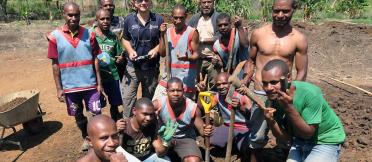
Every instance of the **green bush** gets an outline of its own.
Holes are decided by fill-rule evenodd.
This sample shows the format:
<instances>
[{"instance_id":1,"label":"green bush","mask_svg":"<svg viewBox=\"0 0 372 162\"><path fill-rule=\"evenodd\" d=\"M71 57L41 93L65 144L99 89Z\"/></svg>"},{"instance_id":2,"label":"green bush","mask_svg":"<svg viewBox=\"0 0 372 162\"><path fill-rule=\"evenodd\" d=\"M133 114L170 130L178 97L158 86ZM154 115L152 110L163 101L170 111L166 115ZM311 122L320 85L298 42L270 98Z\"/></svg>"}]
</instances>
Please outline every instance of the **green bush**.
<instances>
[{"instance_id":1,"label":"green bush","mask_svg":"<svg viewBox=\"0 0 372 162\"><path fill-rule=\"evenodd\" d=\"M252 13L251 4L249 0L237 0L233 1L225 0L219 0L216 5L218 10L229 14L232 16L236 15L247 19L251 14Z\"/></svg>"},{"instance_id":2,"label":"green bush","mask_svg":"<svg viewBox=\"0 0 372 162\"><path fill-rule=\"evenodd\" d=\"M12 14L17 16L19 20L27 20L25 21L32 20L38 20L57 19L61 19L62 17L62 11L56 6L49 4L49 1L41 0L14 0L8 2L8 13Z\"/></svg>"},{"instance_id":3,"label":"green bush","mask_svg":"<svg viewBox=\"0 0 372 162\"><path fill-rule=\"evenodd\" d=\"M340 1L336 6L336 11L339 12L348 14L350 18L357 18L361 17L364 11L366 6L367 8L368 4L367 0L340 0Z\"/></svg>"}]
</instances>

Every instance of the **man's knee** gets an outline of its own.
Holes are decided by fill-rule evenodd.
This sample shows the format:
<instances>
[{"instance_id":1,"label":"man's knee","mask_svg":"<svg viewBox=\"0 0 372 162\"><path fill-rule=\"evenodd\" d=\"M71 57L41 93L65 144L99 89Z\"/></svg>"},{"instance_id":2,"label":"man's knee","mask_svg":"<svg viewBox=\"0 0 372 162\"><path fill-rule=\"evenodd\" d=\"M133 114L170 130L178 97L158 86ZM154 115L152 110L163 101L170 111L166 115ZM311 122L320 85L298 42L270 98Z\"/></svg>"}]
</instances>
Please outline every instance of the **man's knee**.
<instances>
[{"instance_id":1,"label":"man's knee","mask_svg":"<svg viewBox=\"0 0 372 162\"><path fill-rule=\"evenodd\" d=\"M201 162L201 159L199 157L195 156L187 156L189 157L184 157L183 160L183 162Z\"/></svg>"}]
</instances>

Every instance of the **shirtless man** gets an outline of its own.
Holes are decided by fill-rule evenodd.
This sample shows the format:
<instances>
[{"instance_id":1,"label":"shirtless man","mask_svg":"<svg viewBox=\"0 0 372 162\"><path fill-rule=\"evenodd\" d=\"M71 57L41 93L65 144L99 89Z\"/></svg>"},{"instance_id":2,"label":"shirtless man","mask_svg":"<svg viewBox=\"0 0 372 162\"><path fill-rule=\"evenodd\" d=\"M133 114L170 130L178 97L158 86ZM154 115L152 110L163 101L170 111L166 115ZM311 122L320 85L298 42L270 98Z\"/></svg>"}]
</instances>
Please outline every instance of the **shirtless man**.
<instances>
[{"instance_id":1,"label":"shirtless man","mask_svg":"<svg viewBox=\"0 0 372 162\"><path fill-rule=\"evenodd\" d=\"M286 62L290 68L290 72L292 69L294 61L297 73L295 80L305 80L307 73L308 59L307 52L308 46L306 36L301 33L297 30L292 27L290 23L293 14L295 9L295 0L275 0L272 10L273 23L262 27L253 31L250 41L250 65L256 68L254 79L255 85L255 90L262 91L261 80L262 82L261 72L264 65L269 61L275 59L280 59ZM253 75L253 68L249 68L250 75Z\"/></svg>"},{"instance_id":2,"label":"shirtless man","mask_svg":"<svg viewBox=\"0 0 372 162\"><path fill-rule=\"evenodd\" d=\"M265 100L266 96L261 84L262 80L261 72L264 65L271 60L278 59L285 61L290 68L289 70L292 71L294 61L297 72L297 76L293 79L302 81L306 79L308 60L307 52L308 44L305 36L297 30L292 27L290 23L293 14L295 10L295 0L275 0L272 9L272 15L273 23L262 27L253 31L250 41L250 53L248 62L245 68L247 75L246 80L247 85L249 84L255 70L255 76L253 77L254 85L254 92ZM251 148L261 148L267 143L267 125L264 119L262 110L259 109L258 106L253 106L251 115L250 124L251 136L250 134Z\"/></svg>"},{"instance_id":3,"label":"shirtless man","mask_svg":"<svg viewBox=\"0 0 372 162\"><path fill-rule=\"evenodd\" d=\"M116 153L115 150L119 145L119 138L117 128L115 122L110 117L103 115L97 115L90 120L87 127L88 136L86 138L91 148L86 155L78 160L78 162L105 162L109 161L114 162L128 162L123 153Z\"/></svg>"}]
</instances>

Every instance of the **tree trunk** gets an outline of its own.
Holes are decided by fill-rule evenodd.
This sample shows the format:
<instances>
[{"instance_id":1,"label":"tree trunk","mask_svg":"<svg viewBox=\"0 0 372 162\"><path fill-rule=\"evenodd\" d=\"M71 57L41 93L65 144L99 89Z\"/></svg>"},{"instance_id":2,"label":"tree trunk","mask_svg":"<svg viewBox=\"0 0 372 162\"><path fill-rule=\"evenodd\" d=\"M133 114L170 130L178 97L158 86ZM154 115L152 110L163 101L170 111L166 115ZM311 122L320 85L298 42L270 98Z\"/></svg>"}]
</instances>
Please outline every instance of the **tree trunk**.
<instances>
[{"instance_id":1,"label":"tree trunk","mask_svg":"<svg viewBox=\"0 0 372 162\"><path fill-rule=\"evenodd\" d=\"M0 21L6 20L7 11L6 10L7 0L0 0Z\"/></svg>"}]
</instances>

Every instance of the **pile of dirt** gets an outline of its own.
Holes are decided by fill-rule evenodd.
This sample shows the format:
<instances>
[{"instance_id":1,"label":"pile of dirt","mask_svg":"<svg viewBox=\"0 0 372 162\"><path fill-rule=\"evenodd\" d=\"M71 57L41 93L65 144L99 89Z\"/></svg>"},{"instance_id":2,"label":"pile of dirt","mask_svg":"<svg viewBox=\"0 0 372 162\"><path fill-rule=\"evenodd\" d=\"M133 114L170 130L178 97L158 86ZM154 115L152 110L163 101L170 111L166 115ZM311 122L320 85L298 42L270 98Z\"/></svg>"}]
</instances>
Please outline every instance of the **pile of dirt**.
<instances>
[{"instance_id":1,"label":"pile of dirt","mask_svg":"<svg viewBox=\"0 0 372 162\"><path fill-rule=\"evenodd\" d=\"M318 84L321 86L326 99L330 105L335 111L340 118L344 126L345 131L346 135L346 140L343 145L342 153L343 157L340 161L372 161L372 153L367 150L372 150L372 110L370 109L372 104L371 96L361 93L356 90L352 88L343 86L338 83L330 82L320 82L316 84Z\"/></svg>"},{"instance_id":2,"label":"pile of dirt","mask_svg":"<svg viewBox=\"0 0 372 162\"><path fill-rule=\"evenodd\" d=\"M0 105L0 112L4 112L12 109L23 103L23 102L27 100L27 98L23 97L18 97L13 100L2 105Z\"/></svg>"}]
</instances>

